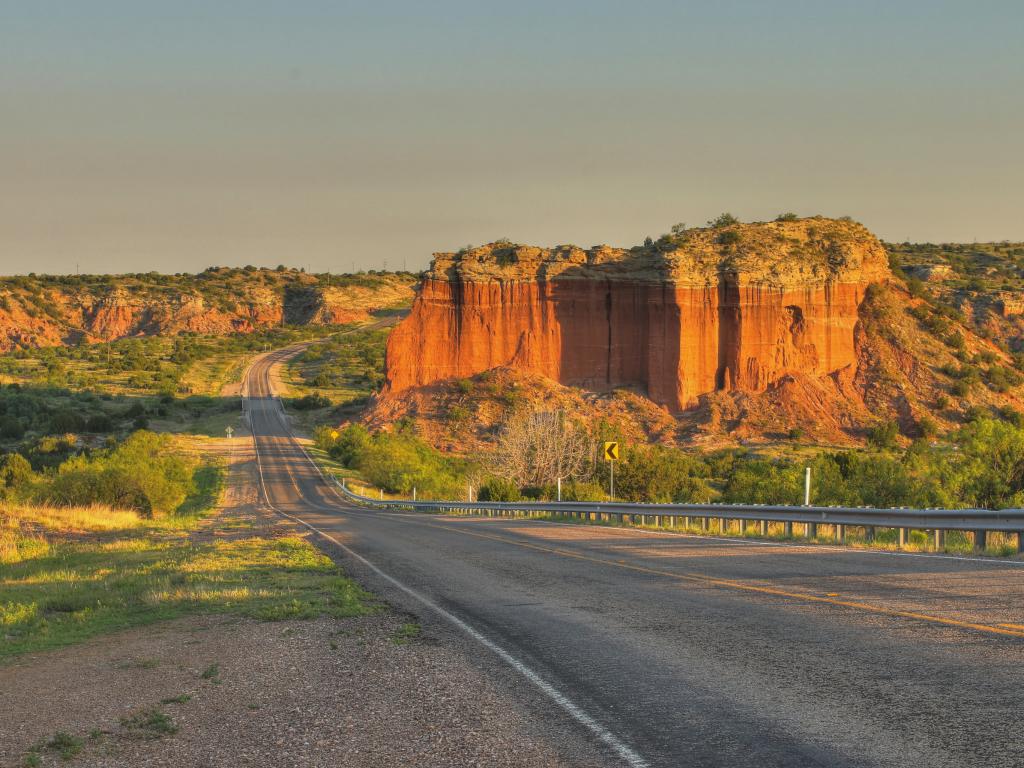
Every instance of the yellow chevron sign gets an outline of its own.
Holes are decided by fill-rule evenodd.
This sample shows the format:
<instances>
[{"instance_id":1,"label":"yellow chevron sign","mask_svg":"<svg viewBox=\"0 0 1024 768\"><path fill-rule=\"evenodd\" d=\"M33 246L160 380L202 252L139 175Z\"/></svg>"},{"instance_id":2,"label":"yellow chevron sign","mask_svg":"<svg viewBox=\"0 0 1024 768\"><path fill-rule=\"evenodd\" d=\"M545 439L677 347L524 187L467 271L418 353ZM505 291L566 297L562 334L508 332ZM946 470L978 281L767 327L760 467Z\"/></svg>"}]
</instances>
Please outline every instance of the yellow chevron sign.
<instances>
[{"instance_id":1,"label":"yellow chevron sign","mask_svg":"<svg viewBox=\"0 0 1024 768\"><path fill-rule=\"evenodd\" d=\"M619 442L604 442L604 457L606 461L615 461L619 459Z\"/></svg>"}]
</instances>

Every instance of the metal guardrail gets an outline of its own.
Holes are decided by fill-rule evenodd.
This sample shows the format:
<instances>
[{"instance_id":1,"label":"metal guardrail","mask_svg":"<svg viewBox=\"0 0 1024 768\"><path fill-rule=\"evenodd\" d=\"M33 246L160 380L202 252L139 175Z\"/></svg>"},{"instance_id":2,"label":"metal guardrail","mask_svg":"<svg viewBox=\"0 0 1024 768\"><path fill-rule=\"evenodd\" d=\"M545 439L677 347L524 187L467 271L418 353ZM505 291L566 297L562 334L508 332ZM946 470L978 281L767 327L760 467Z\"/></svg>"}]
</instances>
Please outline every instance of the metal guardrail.
<instances>
[{"instance_id":1,"label":"metal guardrail","mask_svg":"<svg viewBox=\"0 0 1024 768\"><path fill-rule=\"evenodd\" d=\"M908 542L910 530L933 531L937 547L944 546L944 533L950 530L973 532L976 551L985 549L987 532L1007 532L1017 534L1017 552L1024 552L1024 509L931 509L722 504L649 504L586 502L535 502L521 503L450 501L379 500L360 495L339 484L346 497L361 505L376 508L444 513L461 512L497 516L532 516L553 514L581 520L617 522L659 526L678 525L681 517L688 528L693 518L699 520L703 530L708 529L708 520L719 519L719 531L726 531L729 521L738 521L742 531L749 520L759 523L761 535L767 535L768 522L786 523L786 535L792 535L792 524L803 524L806 537L817 538L819 525L834 526L837 541L845 541L847 526L866 528L868 539L873 537L875 528L898 529L900 546Z\"/></svg>"}]
</instances>

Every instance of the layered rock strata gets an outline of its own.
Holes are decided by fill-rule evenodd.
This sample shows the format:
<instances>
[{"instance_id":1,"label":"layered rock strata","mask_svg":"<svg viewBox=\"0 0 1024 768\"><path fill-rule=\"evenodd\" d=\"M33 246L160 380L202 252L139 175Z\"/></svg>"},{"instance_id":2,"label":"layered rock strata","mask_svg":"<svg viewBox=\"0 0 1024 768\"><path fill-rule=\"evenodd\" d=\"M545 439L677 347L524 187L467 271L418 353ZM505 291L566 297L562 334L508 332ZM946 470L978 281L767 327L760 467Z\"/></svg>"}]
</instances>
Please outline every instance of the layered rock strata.
<instances>
[{"instance_id":1,"label":"layered rock strata","mask_svg":"<svg viewBox=\"0 0 1024 768\"><path fill-rule=\"evenodd\" d=\"M438 253L421 283L411 314L391 333L386 356L386 394L472 374L504 365L536 372L559 382L600 390L623 386L643 387L651 399L676 412L695 404L700 395L717 390L763 391L788 374L826 375L856 363L853 332L867 285L889 278L887 256L879 241L858 223L818 218L693 230L629 251L602 246L584 250L571 245L549 249L498 243L454 253Z\"/></svg>"}]
</instances>

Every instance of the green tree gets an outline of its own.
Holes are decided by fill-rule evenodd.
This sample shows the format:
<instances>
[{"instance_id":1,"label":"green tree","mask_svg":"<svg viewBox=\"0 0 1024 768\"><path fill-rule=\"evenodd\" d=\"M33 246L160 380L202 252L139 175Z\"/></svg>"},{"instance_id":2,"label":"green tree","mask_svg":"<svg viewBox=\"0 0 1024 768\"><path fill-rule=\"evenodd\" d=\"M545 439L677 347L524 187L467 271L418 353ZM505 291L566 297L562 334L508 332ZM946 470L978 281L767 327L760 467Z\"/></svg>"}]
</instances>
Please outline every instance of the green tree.
<instances>
[{"instance_id":1,"label":"green tree","mask_svg":"<svg viewBox=\"0 0 1024 768\"><path fill-rule=\"evenodd\" d=\"M897 439L899 435L899 424L894 420L887 420L869 429L867 434L868 442L877 447L885 449L895 447L897 443Z\"/></svg>"},{"instance_id":2,"label":"green tree","mask_svg":"<svg viewBox=\"0 0 1024 768\"><path fill-rule=\"evenodd\" d=\"M712 228L719 228L736 225L740 223L739 219L730 213L726 212L721 214L717 217L708 221L708 226Z\"/></svg>"},{"instance_id":3,"label":"green tree","mask_svg":"<svg viewBox=\"0 0 1024 768\"><path fill-rule=\"evenodd\" d=\"M25 457L18 453L9 453L0 457L0 491L5 497L9 497L22 494L32 483L35 476L30 463Z\"/></svg>"},{"instance_id":4,"label":"green tree","mask_svg":"<svg viewBox=\"0 0 1024 768\"><path fill-rule=\"evenodd\" d=\"M963 427L957 435L957 441L960 447L960 459L955 464L954 477L963 502L974 506L990 508L1019 507L1024 505L1024 431L1004 421L982 418Z\"/></svg>"},{"instance_id":5,"label":"green tree","mask_svg":"<svg viewBox=\"0 0 1024 768\"><path fill-rule=\"evenodd\" d=\"M514 481L506 478L492 477L487 480L479 489L478 500L483 501L508 502L519 502L522 498L522 494L519 488Z\"/></svg>"}]
</instances>

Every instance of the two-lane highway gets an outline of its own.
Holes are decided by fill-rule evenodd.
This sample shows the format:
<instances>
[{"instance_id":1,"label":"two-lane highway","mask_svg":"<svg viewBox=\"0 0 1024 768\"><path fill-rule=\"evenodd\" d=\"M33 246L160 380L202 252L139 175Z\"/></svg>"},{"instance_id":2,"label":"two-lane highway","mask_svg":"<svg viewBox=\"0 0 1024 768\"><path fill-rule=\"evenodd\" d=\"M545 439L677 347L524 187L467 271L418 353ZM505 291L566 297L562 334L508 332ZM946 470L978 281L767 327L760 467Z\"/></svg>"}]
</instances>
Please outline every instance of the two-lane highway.
<instances>
[{"instance_id":1,"label":"two-lane highway","mask_svg":"<svg viewBox=\"0 0 1024 768\"><path fill-rule=\"evenodd\" d=\"M269 368L289 354L281 350L258 359L246 374L247 407L257 447L267 503L326 534L347 550L350 569L373 589L427 621L453 625L489 656L530 679L552 700L551 716L603 743L612 762L645 766L1024 766L1019 724L1024 696L1024 564L740 541L539 522L367 511L347 504L316 470L291 435L270 386Z\"/></svg>"}]
</instances>

